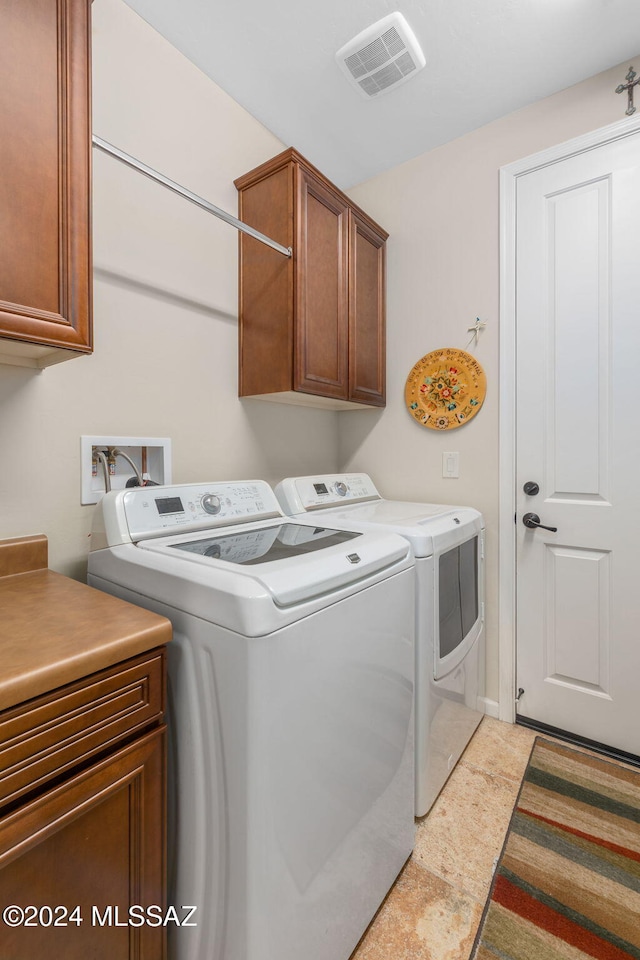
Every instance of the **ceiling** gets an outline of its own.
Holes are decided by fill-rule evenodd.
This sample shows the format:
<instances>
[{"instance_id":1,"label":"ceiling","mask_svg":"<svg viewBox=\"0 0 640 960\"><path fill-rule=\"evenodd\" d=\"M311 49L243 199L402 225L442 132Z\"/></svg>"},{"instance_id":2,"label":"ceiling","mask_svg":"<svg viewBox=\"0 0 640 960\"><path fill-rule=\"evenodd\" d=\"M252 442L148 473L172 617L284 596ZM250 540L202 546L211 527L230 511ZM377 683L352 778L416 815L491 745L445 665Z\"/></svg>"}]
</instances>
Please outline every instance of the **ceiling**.
<instances>
[{"instance_id":1,"label":"ceiling","mask_svg":"<svg viewBox=\"0 0 640 960\"><path fill-rule=\"evenodd\" d=\"M142 17L283 142L296 148L344 190L400 163L537 100L640 54L640 2L636 0L279 0L269 3L257 0L125 0ZM396 10L404 15L424 52L427 65L409 81L367 101L351 86L333 58L337 50L366 27ZM620 96L620 118L627 105Z\"/></svg>"}]
</instances>

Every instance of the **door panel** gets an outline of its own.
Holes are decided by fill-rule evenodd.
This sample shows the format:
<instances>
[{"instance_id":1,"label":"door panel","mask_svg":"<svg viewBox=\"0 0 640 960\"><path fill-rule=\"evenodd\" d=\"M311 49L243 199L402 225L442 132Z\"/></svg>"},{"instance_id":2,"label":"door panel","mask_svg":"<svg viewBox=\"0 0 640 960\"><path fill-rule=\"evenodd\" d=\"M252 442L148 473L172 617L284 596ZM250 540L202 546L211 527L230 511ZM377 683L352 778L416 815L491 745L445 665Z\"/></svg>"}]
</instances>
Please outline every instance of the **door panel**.
<instances>
[{"instance_id":1,"label":"door panel","mask_svg":"<svg viewBox=\"0 0 640 960\"><path fill-rule=\"evenodd\" d=\"M547 199L549 295L550 370L555 403L548 405L550 441L550 488L553 497L585 497L603 499L602 483L607 477L608 406L610 377L609 338L611 333L609 307L609 177L577 187L569 187ZM581 342L577 351L576 338Z\"/></svg>"},{"instance_id":2,"label":"door panel","mask_svg":"<svg viewBox=\"0 0 640 960\"><path fill-rule=\"evenodd\" d=\"M517 685L525 689L518 705L521 715L633 753L640 753L635 689L640 670L640 646L636 641L640 612L640 592L634 583L636 510L635 477L640 470L640 451L635 424L637 366L640 355L640 325L637 320L640 297L640 273L631 252L640 215L640 137L636 135L554 163L521 177L517 189L516 307L517 317ZM538 514L542 523L558 530L526 529L521 519L528 510ZM522 485L531 479L541 484L538 496L526 496Z\"/></svg>"},{"instance_id":3,"label":"door panel","mask_svg":"<svg viewBox=\"0 0 640 960\"><path fill-rule=\"evenodd\" d=\"M568 548L546 544L544 566L546 603L549 614L547 619L548 629L545 637L546 661L544 673L550 681L581 688L583 692L608 695L609 631L610 553L595 550Z\"/></svg>"}]
</instances>

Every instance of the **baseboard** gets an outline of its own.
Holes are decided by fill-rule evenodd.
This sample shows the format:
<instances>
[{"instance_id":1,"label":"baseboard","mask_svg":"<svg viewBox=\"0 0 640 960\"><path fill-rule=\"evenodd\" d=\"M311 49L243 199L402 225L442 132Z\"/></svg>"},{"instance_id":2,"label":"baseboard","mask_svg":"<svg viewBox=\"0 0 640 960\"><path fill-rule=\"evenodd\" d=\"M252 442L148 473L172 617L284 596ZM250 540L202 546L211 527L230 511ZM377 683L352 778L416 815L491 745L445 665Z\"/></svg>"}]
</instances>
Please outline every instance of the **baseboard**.
<instances>
[{"instance_id":1,"label":"baseboard","mask_svg":"<svg viewBox=\"0 0 640 960\"><path fill-rule=\"evenodd\" d=\"M478 710L482 712L486 715L499 720L499 706L498 702L484 697L479 697L477 701Z\"/></svg>"}]
</instances>

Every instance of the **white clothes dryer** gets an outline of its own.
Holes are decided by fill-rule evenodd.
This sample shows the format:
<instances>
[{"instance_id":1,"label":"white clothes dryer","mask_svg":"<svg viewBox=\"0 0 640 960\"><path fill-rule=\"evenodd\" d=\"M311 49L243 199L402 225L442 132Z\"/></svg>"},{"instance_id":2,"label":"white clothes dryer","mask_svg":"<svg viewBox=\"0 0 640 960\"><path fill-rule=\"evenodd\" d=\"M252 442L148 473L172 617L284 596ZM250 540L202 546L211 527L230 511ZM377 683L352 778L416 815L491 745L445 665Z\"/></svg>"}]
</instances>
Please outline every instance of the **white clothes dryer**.
<instances>
[{"instance_id":1,"label":"white clothes dryer","mask_svg":"<svg viewBox=\"0 0 640 960\"><path fill-rule=\"evenodd\" d=\"M438 795L482 718L481 699L484 689L484 525L482 515L473 508L438 504L396 501L382 498L368 474L357 473L283 479L274 490L285 513L296 518L315 517L332 526L364 531L394 532L408 540L415 556L416 674L415 678L416 816L425 816Z\"/></svg>"},{"instance_id":2,"label":"white clothes dryer","mask_svg":"<svg viewBox=\"0 0 640 960\"><path fill-rule=\"evenodd\" d=\"M414 846L413 777L414 574L408 542L393 534L338 531L313 521L295 522L283 516L272 489L262 481L139 488L107 494L97 507L89 564L90 584L170 618L175 632L168 649L169 729L169 905L195 905L198 927L176 929L170 938L170 956L179 960L347 960Z\"/></svg>"}]
</instances>

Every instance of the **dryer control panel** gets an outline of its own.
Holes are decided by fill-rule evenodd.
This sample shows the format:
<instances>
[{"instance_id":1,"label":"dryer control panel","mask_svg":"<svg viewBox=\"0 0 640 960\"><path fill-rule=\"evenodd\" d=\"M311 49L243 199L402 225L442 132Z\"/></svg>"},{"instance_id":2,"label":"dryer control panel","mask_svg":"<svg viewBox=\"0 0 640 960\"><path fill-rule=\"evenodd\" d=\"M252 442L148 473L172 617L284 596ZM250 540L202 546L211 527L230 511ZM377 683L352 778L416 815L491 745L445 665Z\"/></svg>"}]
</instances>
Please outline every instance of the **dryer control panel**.
<instances>
[{"instance_id":1,"label":"dryer control panel","mask_svg":"<svg viewBox=\"0 0 640 960\"><path fill-rule=\"evenodd\" d=\"M285 513L294 514L350 503L382 499L370 477L363 473L353 474L338 474L291 478L286 478L276 486L275 491L279 502Z\"/></svg>"}]
</instances>

